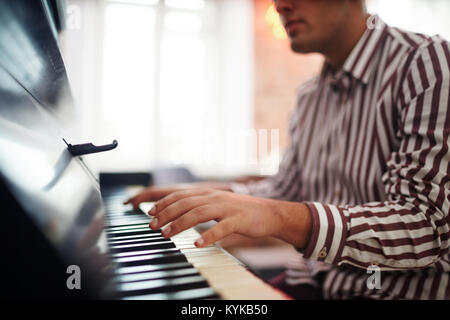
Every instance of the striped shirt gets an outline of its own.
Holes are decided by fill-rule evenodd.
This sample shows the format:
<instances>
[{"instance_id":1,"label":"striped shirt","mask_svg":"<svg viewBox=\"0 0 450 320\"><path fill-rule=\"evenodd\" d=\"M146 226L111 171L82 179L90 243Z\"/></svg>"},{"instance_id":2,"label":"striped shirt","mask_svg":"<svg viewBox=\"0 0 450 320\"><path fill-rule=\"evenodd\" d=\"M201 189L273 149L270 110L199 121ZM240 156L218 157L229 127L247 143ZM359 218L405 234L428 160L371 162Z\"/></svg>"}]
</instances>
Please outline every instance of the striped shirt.
<instances>
[{"instance_id":1,"label":"striped shirt","mask_svg":"<svg viewBox=\"0 0 450 320\"><path fill-rule=\"evenodd\" d=\"M375 28L368 28L353 50L340 70L334 73L326 62L320 75L301 86L289 129L291 142L283 157L277 174L262 181L245 185L233 184L233 191L258 196L306 203L312 215L313 227L308 247L300 251L304 259L316 262L312 272L322 271L327 272L323 286L323 293L326 298L445 299L450 299L450 214L450 152L449 148L450 120L449 98L450 50L449 43L438 36L431 37L406 31L386 25L380 18L374 16L378 22ZM294 285L300 283L304 268L299 261L290 265L287 282ZM367 281L370 275L367 268L380 268L381 288L369 288Z\"/></svg>"}]
</instances>

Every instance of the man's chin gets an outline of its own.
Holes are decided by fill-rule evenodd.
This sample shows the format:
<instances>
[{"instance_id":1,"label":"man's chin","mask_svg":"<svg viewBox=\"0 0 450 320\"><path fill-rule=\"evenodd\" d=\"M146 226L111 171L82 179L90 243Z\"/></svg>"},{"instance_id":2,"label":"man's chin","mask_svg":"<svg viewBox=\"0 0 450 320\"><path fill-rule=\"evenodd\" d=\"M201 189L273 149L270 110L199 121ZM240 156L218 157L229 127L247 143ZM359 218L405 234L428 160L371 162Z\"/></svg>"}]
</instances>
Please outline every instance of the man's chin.
<instances>
[{"instance_id":1,"label":"man's chin","mask_svg":"<svg viewBox=\"0 0 450 320\"><path fill-rule=\"evenodd\" d=\"M302 43L291 41L291 43L290 43L292 51L296 52L297 53L310 53L314 52L313 48L311 46L304 43Z\"/></svg>"}]
</instances>

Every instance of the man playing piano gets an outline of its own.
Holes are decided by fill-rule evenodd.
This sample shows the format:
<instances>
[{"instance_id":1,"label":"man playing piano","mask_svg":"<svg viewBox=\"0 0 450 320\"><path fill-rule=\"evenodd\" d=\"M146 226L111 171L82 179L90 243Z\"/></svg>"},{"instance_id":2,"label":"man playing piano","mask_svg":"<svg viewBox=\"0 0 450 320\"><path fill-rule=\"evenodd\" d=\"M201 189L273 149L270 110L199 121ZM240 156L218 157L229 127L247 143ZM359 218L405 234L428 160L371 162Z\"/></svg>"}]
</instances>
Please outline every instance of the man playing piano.
<instances>
[{"instance_id":1,"label":"man playing piano","mask_svg":"<svg viewBox=\"0 0 450 320\"><path fill-rule=\"evenodd\" d=\"M449 43L437 36L431 37L404 31L387 25L377 16L368 16L363 0L273 0L289 36L292 50L298 53L320 52L326 57L321 74L301 87L298 94L298 102L289 127L291 143L282 160L277 174L261 181L244 184L209 184L147 189L127 201L135 206L144 201L158 201L150 213L154 218L149 227L156 229L163 228L163 236L169 237L203 222L214 220L218 222L194 243L199 247L207 246L233 233L254 237L274 236L293 245L302 255L274 284L295 298L422 299L450 299L450 215L450 153L449 146L450 124L450 52ZM380 285L368 286L367 279L372 275L366 271L375 266L381 270Z\"/></svg>"}]
</instances>

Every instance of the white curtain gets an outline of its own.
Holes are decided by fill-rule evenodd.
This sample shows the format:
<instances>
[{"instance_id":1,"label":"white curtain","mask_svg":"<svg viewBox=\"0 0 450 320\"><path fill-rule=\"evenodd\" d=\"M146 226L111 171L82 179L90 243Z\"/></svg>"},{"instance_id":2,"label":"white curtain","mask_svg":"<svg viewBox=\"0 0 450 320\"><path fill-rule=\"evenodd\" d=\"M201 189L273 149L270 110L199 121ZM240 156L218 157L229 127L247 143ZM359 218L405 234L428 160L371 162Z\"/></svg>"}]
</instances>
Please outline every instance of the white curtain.
<instances>
[{"instance_id":1,"label":"white curtain","mask_svg":"<svg viewBox=\"0 0 450 320\"><path fill-rule=\"evenodd\" d=\"M117 150L108 153L93 155L86 159L95 171L129 171L150 170L157 166L185 165L199 175L228 175L255 170L256 166L248 161L245 153L235 151L247 149L239 137L246 135L252 125L253 72L252 67L253 60L252 23L253 5L251 0L100 0L94 1L70 0L67 7L79 10L81 15L79 28L69 28L61 37L62 47L79 112L81 139L99 144L110 143L114 138L120 142ZM241 133L231 144L224 132L231 131ZM227 160L224 154L232 154L232 158Z\"/></svg>"}]
</instances>

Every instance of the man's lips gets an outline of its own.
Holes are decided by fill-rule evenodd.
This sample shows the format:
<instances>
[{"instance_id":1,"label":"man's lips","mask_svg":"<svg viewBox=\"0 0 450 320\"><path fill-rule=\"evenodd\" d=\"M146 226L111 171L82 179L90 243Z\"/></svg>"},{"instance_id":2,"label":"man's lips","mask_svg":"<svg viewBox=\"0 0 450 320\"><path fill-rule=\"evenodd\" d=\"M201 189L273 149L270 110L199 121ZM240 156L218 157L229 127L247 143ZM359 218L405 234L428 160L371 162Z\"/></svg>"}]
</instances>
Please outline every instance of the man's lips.
<instances>
[{"instance_id":1,"label":"man's lips","mask_svg":"<svg viewBox=\"0 0 450 320\"><path fill-rule=\"evenodd\" d=\"M305 23L305 21L301 19L297 19L295 20L290 20L285 23L285 28L288 33L291 33L294 29L300 25Z\"/></svg>"}]
</instances>

